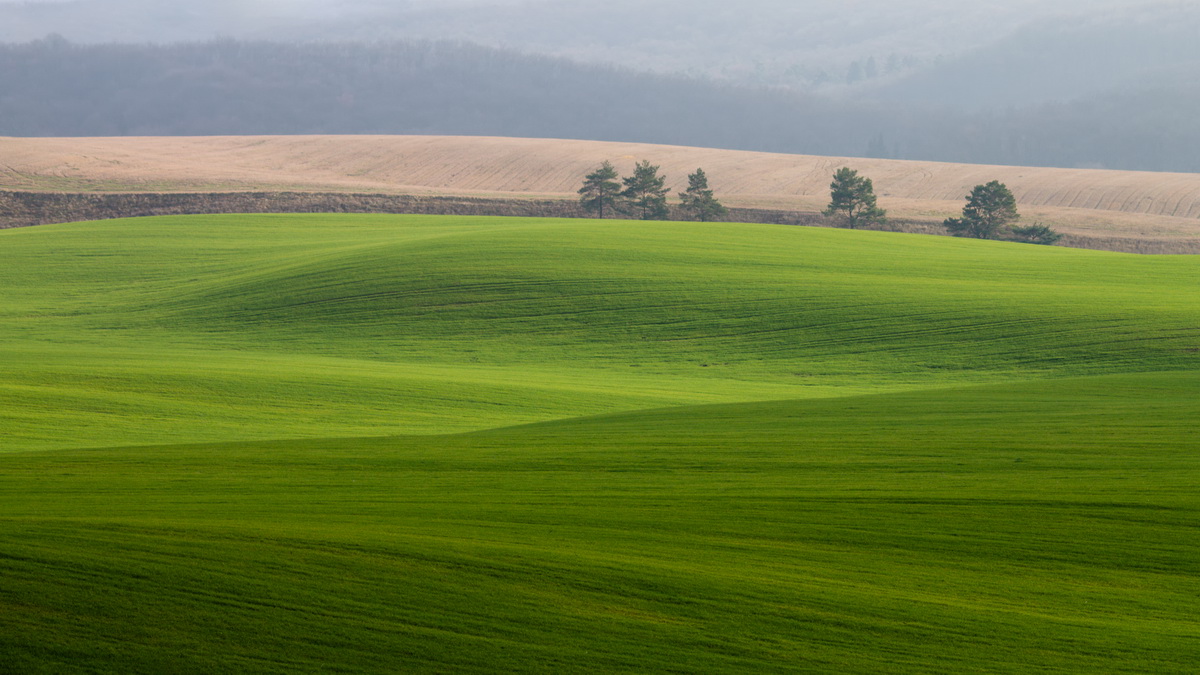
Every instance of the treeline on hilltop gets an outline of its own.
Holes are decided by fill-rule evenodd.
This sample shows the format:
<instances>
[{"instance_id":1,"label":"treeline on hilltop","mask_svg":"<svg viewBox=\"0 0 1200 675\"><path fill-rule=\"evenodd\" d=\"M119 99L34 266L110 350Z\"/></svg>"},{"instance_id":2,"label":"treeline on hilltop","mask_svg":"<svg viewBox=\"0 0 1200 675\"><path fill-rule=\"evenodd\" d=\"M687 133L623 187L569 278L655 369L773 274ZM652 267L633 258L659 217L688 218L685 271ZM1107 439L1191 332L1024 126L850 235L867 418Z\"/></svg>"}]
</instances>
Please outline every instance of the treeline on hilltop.
<instances>
[{"instance_id":1,"label":"treeline on hilltop","mask_svg":"<svg viewBox=\"0 0 1200 675\"><path fill-rule=\"evenodd\" d=\"M686 77L650 74L462 43L416 42L286 44L227 40L166 45L74 45L58 37L19 44L0 44L0 135L26 136L284 134L446 134L568 138L643 142L793 153L1049 166L1091 166L1128 169L1200 171L1200 129L1190 105L1200 100L1200 88L1177 87L1170 95L1129 95L994 114L836 100L792 91L718 83Z\"/></svg>"}]
</instances>

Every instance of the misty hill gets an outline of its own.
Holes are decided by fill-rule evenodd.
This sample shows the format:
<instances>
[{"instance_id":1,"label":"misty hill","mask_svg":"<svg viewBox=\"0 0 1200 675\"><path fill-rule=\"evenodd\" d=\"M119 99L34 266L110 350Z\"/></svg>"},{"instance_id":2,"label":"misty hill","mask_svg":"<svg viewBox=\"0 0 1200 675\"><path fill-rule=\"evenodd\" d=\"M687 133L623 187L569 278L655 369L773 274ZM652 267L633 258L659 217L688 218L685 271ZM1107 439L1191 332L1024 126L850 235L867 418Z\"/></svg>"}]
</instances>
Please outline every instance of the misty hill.
<instances>
[{"instance_id":1,"label":"misty hill","mask_svg":"<svg viewBox=\"0 0 1200 675\"><path fill-rule=\"evenodd\" d=\"M972 109L999 109L1050 102L1064 102L1083 97L1138 90L1148 86L1177 86L1195 79L1200 70L1200 6L1171 3L1067 17L1059 17L1033 22L1012 33L953 58L942 59L925 69L875 84L866 84L860 94L876 100L943 105Z\"/></svg>"},{"instance_id":2,"label":"misty hill","mask_svg":"<svg viewBox=\"0 0 1200 675\"><path fill-rule=\"evenodd\" d=\"M207 40L215 38L342 41L411 39L458 40L657 72L687 73L742 82L821 88L921 71L1008 38L1030 24L1044 24L1054 31L1074 29L1083 14L1154 16L1143 0L1013 0L1003 3L962 3L945 0L859 0L853 3L831 3L814 0L683 0L584 2L577 0L412 0L397 2L346 0L336 3L296 0L283 3L266 0L194 0L169 4L153 0L72 0L68 2L0 2L0 41L29 41L55 32L73 41L92 43L117 42L134 43Z\"/></svg>"},{"instance_id":3,"label":"misty hill","mask_svg":"<svg viewBox=\"0 0 1200 675\"><path fill-rule=\"evenodd\" d=\"M844 145L854 126L837 107L798 94L716 85L684 78L645 74L465 44L424 42L292 44L222 41L165 45L75 45L57 37L19 45L0 45L0 134L18 136L387 133L501 135L636 140L735 147L808 146L831 150ZM800 126L781 134L797 115L825 122L820 130Z\"/></svg>"},{"instance_id":4,"label":"misty hill","mask_svg":"<svg viewBox=\"0 0 1200 675\"><path fill-rule=\"evenodd\" d=\"M0 2L0 41L25 42L56 33L81 43L202 41L219 38L282 41L456 40L655 72L684 73L748 84L764 84L875 95L875 89L904 80L905 92L960 104L985 82L995 104L1052 100L1122 85L1163 65L1200 61L1200 44L1191 38L1200 31L1200 7L1167 0L1015 0L1003 3L959 3L946 0L859 0L851 4L808 0L663 0L650 4L637 0L612 0L601 4L567 0L409 0L405 2L289 0L285 3L262 0L196 0L168 4L153 0L73 0L65 2ZM975 82L967 82L962 73L975 73Z\"/></svg>"},{"instance_id":5,"label":"misty hill","mask_svg":"<svg viewBox=\"0 0 1200 675\"><path fill-rule=\"evenodd\" d=\"M1111 95L1095 100L995 114L825 98L793 91L719 83L687 77L645 73L460 43L424 42L285 44L228 40L168 45L76 45L58 37L28 43L0 45L0 136L43 136L310 134L439 134L544 137L641 142L781 152L1001 164L1187 171L1200 171L1200 131L1191 112L1200 93L1196 86L1157 89L1152 107L1143 95Z\"/></svg>"}]
</instances>

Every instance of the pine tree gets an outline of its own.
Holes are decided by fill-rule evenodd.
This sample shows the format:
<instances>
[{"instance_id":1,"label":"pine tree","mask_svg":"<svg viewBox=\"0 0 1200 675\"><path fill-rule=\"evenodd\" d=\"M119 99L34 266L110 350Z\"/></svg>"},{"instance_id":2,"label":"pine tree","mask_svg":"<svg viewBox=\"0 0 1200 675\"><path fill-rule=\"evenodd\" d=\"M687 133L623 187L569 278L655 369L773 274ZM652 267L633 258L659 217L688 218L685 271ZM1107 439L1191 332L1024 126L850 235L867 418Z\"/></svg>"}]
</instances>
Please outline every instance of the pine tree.
<instances>
[{"instance_id":1,"label":"pine tree","mask_svg":"<svg viewBox=\"0 0 1200 675\"><path fill-rule=\"evenodd\" d=\"M968 203L964 206L962 218L953 218L945 220L943 224L954 236L987 239L997 239L1004 235L1011 224L1019 218L1013 193L1002 183L994 180L984 185L976 185L968 197Z\"/></svg>"},{"instance_id":2,"label":"pine tree","mask_svg":"<svg viewBox=\"0 0 1200 675\"><path fill-rule=\"evenodd\" d=\"M633 207L640 210L641 220L663 220L667 218L669 213L666 201L667 188L665 186L665 177L658 174L659 167L650 164L648 160L644 160L636 165L634 175L622 179L625 188L620 195L628 200Z\"/></svg>"},{"instance_id":3,"label":"pine tree","mask_svg":"<svg viewBox=\"0 0 1200 675\"><path fill-rule=\"evenodd\" d=\"M582 207L590 213L597 213L599 218L604 218L606 207L614 210L621 193L621 185L618 181L618 173L609 161L605 161L600 168L585 177L583 185L578 191Z\"/></svg>"},{"instance_id":4,"label":"pine tree","mask_svg":"<svg viewBox=\"0 0 1200 675\"><path fill-rule=\"evenodd\" d=\"M872 181L868 178L858 176L857 171L844 167L835 172L831 186L831 202L824 212L825 216L837 216L843 219L846 226L852 229L865 225L881 223L885 220L886 212L876 206L876 198L873 192Z\"/></svg>"},{"instance_id":5,"label":"pine tree","mask_svg":"<svg viewBox=\"0 0 1200 675\"><path fill-rule=\"evenodd\" d=\"M678 193L681 200L683 209L701 222L707 222L726 215L728 211L714 196L713 191L709 188L707 178L702 168L698 168L695 173L688 175L689 186L686 191Z\"/></svg>"}]
</instances>

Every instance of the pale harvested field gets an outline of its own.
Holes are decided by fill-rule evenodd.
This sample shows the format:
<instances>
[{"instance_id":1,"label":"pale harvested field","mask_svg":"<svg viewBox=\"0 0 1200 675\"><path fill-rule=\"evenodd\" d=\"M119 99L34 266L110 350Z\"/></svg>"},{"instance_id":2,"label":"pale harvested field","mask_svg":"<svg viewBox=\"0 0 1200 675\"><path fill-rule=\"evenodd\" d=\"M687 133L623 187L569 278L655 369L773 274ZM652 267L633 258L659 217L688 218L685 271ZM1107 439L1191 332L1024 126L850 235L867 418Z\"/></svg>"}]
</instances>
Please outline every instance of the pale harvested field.
<instances>
[{"instance_id":1,"label":"pale harvested field","mask_svg":"<svg viewBox=\"0 0 1200 675\"><path fill-rule=\"evenodd\" d=\"M993 180L1003 181L1015 194L1026 222L1041 221L1064 232L1095 239L1177 240L1188 249L1200 241L1200 174L1016 167L778 154L642 144L543 139L421 136L289 136L281 137L0 138L0 189L72 191L145 191L326 190L391 193L573 198L583 175L608 159L624 174L641 158L661 166L675 190L686 185L686 174L703 166L720 198L730 205L816 211L826 205L832 172L847 165L872 178L881 205L895 216L934 223L958 213L971 186Z\"/></svg>"}]
</instances>

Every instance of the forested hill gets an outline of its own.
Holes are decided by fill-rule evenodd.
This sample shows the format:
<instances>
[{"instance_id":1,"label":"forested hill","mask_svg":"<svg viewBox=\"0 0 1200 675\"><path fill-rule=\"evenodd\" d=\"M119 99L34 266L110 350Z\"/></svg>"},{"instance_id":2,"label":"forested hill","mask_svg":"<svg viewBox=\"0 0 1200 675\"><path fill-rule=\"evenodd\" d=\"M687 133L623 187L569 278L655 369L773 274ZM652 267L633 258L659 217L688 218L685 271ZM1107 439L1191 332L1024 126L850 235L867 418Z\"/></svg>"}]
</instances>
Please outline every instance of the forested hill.
<instances>
[{"instance_id":1,"label":"forested hill","mask_svg":"<svg viewBox=\"0 0 1200 675\"><path fill-rule=\"evenodd\" d=\"M748 148L809 148L833 151L843 147L865 147L854 123L835 107L801 95L718 85L686 78L655 75L461 43L423 42L286 44L227 40L167 45L75 45L55 37L24 44L0 46L0 135L22 136L372 133L530 136L641 141Z\"/></svg>"},{"instance_id":2,"label":"forested hill","mask_svg":"<svg viewBox=\"0 0 1200 675\"><path fill-rule=\"evenodd\" d=\"M1154 120L1145 120L1145 96L1114 97L995 114L954 112L913 103L887 105L823 98L818 95L627 70L462 43L420 42L286 44L227 40L167 45L76 45L56 37L27 43L0 45L0 135L29 136L315 134L441 134L545 137L630 141L780 152L1046 166L1088 166L1147 170L1200 171L1200 129L1191 113L1196 96L1177 87L1155 99Z\"/></svg>"}]
</instances>

